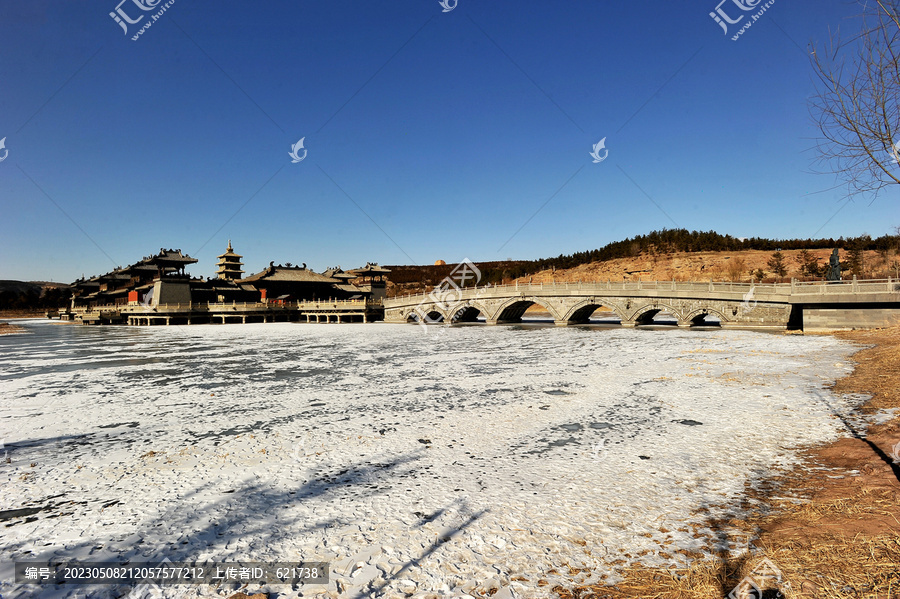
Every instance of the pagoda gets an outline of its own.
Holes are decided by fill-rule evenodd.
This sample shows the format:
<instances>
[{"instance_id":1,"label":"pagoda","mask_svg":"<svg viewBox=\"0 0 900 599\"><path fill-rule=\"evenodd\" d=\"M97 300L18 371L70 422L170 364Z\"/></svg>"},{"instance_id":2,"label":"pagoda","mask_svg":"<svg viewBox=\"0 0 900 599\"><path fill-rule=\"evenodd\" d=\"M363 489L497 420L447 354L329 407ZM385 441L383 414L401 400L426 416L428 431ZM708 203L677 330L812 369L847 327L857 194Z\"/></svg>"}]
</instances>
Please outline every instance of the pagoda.
<instances>
[{"instance_id":1,"label":"pagoda","mask_svg":"<svg viewBox=\"0 0 900 599\"><path fill-rule=\"evenodd\" d=\"M235 253L234 254L230 239L225 253L218 256L217 271L217 279L234 280L240 279L243 273L241 260L242 256Z\"/></svg>"},{"instance_id":2,"label":"pagoda","mask_svg":"<svg viewBox=\"0 0 900 599\"><path fill-rule=\"evenodd\" d=\"M386 296L386 277L391 271L385 268L381 267L376 263L371 263L367 262L366 266L358 269L350 270L349 273L357 277L353 284L360 289L372 299L377 300L383 300Z\"/></svg>"}]
</instances>

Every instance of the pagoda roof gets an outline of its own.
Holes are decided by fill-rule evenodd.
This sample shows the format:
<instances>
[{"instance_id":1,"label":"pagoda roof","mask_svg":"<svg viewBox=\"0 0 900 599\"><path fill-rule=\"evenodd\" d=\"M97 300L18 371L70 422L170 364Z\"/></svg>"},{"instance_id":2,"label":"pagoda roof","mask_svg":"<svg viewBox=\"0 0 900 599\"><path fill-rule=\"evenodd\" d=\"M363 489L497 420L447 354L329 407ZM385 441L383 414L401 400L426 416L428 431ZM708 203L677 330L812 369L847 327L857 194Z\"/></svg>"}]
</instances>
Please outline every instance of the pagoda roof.
<instances>
[{"instance_id":1,"label":"pagoda roof","mask_svg":"<svg viewBox=\"0 0 900 599\"><path fill-rule=\"evenodd\" d=\"M238 283L269 282L301 282L334 284L340 281L314 272L303 267L295 266L288 267L280 265L276 266L272 263L268 268L260 272L238 281Z\"/></svg>"},{"instance_id":2,"label":"pagoda roof","mask_svg":"<svg viewBox=\"0 0 900 599\"><path fill-rule=\"evenodd\" d=\"M366 266L348 271L351 273L359 275L364 275L387 274L391 272L391 271L380 266L376 263L367 263Z\"/></svg>"},{"instance_id":3,"label":"pagoda roof","mask_svg":"<svg viewBox=\"0 0 900 599\"><path fill-rule=\"evenodd\" d=\"M153 272L161 269L165 271L169 269L175 270L185 265L195 263L199 261L184 254L179 250L171 250L161 249L159 254L146 257L139 261L121 270L124 272Z\"/></svg>"},{"instance_id":4,"label":"pagoda roof","mask_svg":"<svg viewBox=\"0 0 900 599\"><path fill-rule=\"evenodd\" d=\"M186 265L198 262L198 260L182 253L180 249L167 249L161 248L159 254L146 257L139 261L124 268L120 267L106 274L92 277L87 280L83 278L74 282L72 286L83 288L97 286L100 282L119 281L131 280L132 274L141 273L154 273L160 271L164 274L178 271Z\"/></svg>"},{"instance_id":5,"label":"pagoda roof","mask_svg":"<svg viewBox=\"0 0 900 599\"><path fill-rule=\"evenodd\" d=\"M160 253L144 261L153 264L179 264L183 265L197 263L198 260L182 253L183 252L179 249L174 250L161 248Z\"/></svg>"},{"instance_id":6,"label":"pagoda roof","mask_svg":"<svg viewBox=\"0 0 900 599\"><path fill-rule=\"evenodd\" d=\"M130 280L131 276L127 274L127 270L121 270L117 269L117 270L107 273L97 278L101 281L117 281Z\"/></svg>"},{"instance_id":7,"label":"pagoda roof","mask_svg":"<svg viewBox=\"0 0 900 599\"><path fill-rule=\"evenodd\" d=\"M127 267L124 270L132 272L154 272L158 270L158 266L144 262L139 262L134 264Z\"/></svg>"},{"instance_id":8,"label":"pagoda roof","mask_svg":"<svg viewBox=\"0 0 900 599\"><path fill-rule=\"evenodd\" d=\"M337 279L347 280L351 280L357 278L357 275L344 271L339 267L334 267L327 270L322 274L325 276Z\"/></svg>"},{"instance_id":9,"label":"pagoda roof","mask_svg":"<svg viewBox=\"0 0 900 599\"><path fill-rule=\"evenodd\" d=\"M76 281L72 283L72 286L78 288L99 287L100 283L95 277L90 279L81 279Z\"/></svg>"},{"instance_id":10,"label":"pagoda roof","mask_svg":"<svg viewBox=\"0 0 900 599\"><path fill-rule=\"evenodd\" d=\"M229 240L228 246L225 253L216 257L220 260L227 257L236 258L240 259L244 256L237 254L233 252L233 249L231 244L231 240Z\"/></svg>"}]
</instances>

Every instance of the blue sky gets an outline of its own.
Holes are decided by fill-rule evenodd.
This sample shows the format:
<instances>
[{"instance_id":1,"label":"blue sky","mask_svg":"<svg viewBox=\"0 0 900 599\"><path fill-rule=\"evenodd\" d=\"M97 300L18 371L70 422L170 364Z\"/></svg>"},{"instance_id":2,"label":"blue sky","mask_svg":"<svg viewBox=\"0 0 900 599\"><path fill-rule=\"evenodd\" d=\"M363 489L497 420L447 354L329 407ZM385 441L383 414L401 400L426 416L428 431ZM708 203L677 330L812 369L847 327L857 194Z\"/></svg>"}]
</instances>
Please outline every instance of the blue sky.
<instances>
[{"instance_id":1,"label":"blue sky","mask_svg":"<svg viewBox=\"0 0 900 599\"><path fill-rule=\"evenodd\" d=\"M563 2L461 0L447 13L436 0L380 2L250 2L176 0L135 42L130 38L164 3L147 13L128 0L120 8L136 23L126 35L110 16L119 0L66 3L35 0L0 3L0 34L5 50L0 66L0 133L10 154L0 164L0 279L68 281L130 263L161 248L179 248L200 260L190 273L208 277L230 238L251 273L273 261L352 268L373 260L384 264L535 258L592 249L611 241L661 228L711 229L738 236L788 237L882 235L899 225L896 191L847 204L832 221L845 192L831 176L814 173L814 129L806 102L815 87L805 48L858 12L852 1L778 0L735 42L709 16L718 1ZM588 152L604 136L609 157L595 165ZM302 136L308 155L295 165L287 153ZM722 7L735 18L743 13L729 0Z\"/></svg>"}]
</instances>

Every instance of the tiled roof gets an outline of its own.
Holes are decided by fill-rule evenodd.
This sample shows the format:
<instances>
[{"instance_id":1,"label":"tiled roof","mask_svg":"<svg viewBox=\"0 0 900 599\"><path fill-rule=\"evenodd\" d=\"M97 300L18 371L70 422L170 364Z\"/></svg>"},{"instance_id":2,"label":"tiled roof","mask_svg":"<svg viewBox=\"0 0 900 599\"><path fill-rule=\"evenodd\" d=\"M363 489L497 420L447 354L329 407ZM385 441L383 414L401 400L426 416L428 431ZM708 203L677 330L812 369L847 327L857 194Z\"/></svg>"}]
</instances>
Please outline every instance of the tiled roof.
<instances>
[{"instance_id":1,"label":"tiled roof","mask_svg":"<svg viewBox=\"0 0 900 599\"><path fill-rule=\"evenodd\" d=\"M354 269L348 272L360 275L375 274L387 274L391 272L390 270L381 267L377 264L367 263L365 267Z\"/></svg>"},{"instance_id":2,"label":"tiled roof","mask_svg":"<svg viewBox=\"0 0 900 599\"><path fill-rule=\"evenodd\" d=\"M331 268L322 273L324 277L325 276L337 279L346 280L351 280L357 278L357 275L347 272L343 271L339 266L335 268Z\"/></svg>"},{"instance_id":3,"label":"tiled roof","mask_svg":"<svg viewBox=\"0 0 900 599\"><path fill-rule=\"evenodd\" d=\"M239 283L263 282L302 282L334 284L339 282L338 280L322 275L301 267L270 266L270 267L260 272L240 280Z\"/></svg>"}]
</instances>

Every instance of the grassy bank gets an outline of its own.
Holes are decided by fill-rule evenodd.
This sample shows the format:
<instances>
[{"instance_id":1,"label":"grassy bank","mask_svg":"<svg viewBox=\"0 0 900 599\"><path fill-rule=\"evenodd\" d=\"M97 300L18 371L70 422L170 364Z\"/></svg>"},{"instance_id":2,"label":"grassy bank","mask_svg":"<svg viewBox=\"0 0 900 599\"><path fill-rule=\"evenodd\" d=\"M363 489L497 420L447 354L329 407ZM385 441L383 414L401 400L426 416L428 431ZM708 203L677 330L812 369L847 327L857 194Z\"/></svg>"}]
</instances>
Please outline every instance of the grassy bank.
<instances>
[{"instance_id":1,"label":"grassy bank","mask_svg":"<svg viewBox=\"0 0 900 599\"><path fill-rule=\"evenodd\" d=\"M803 465L775 476L756 490L748 489L744 507L755 506L747 519L706 523L712 530L739 530L753 539L743 555L721 554L713 559L698 559L688 568L677 570L630 568L623 572L625 580L616 585L553 589L564 599L641 598L676 599L723 599L749 576L766 597L833 599L884 599L900 597L900 466L894 460L900 461L900 409L891 420L872 426L864 433L846 422L847 435L835 442L805 451ZM900 407L900 326L884 329L835 333L837 337L860 344L861 350L854 355L855 371L834 384L834 393L859 393L873 396L860 410L864 415ZM761 576L759 566L765 557L778 569L777 575Z\"/></svg>"},{"instance_id":2,"label":"grassy bank","mask_svg":"<svg viewBox=\"0 0 900 599\"><path fill-rule=\"evenodd\" d=\"M26 332L24 328L5 322L0 322L0 335L14 334Z\"/></svg>"}]
</instances>

